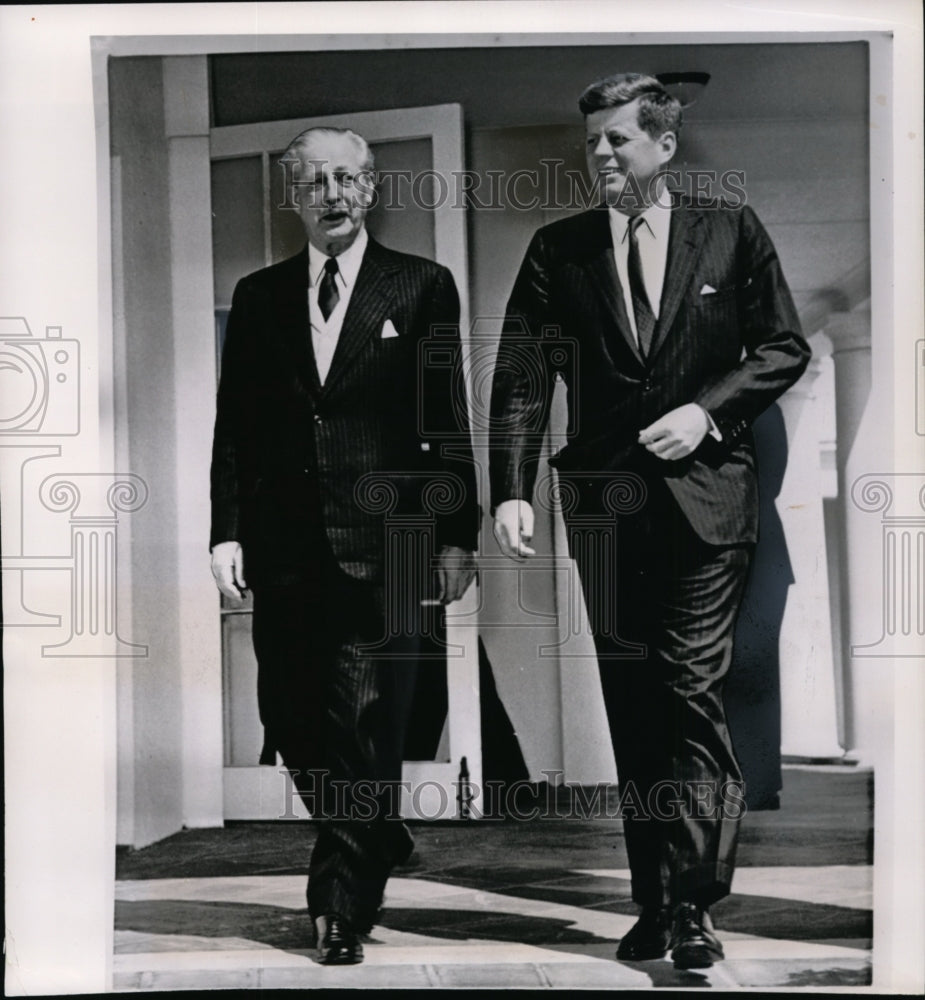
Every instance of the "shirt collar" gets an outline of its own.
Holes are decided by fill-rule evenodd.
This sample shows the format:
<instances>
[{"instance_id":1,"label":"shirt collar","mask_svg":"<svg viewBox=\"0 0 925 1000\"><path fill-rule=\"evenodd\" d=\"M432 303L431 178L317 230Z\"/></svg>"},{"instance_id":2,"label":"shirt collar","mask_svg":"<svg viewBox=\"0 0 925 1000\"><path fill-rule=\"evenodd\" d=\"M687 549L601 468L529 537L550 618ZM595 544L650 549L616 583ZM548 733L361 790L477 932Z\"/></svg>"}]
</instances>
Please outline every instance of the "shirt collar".
<instances>
[{"instance_id":1,"label":"shirt collar","mask_svg":"<svg viewBox=\"0 0 925 1000\"><path fill-rule=\"evenodd\" d=\"M366 247L368 243L368 235L364 226L359 232L355 240L349 247L336 257L338 265L338 274L345 286L350 288L355 283ZM309 264L309 281L310 287L315 287L320 279L326 261L329 257L309 242L308 246Z\"/></svg>"},{"instance_id":2,"label":"shirt collar","mask_svg":"<svg viewBox=\"0 0 925 1000\"><path fill-rule=\"evenodd\" d=\"M664 185L658 199L642 213L641 217L645 224L639 231L647 229L657 241L667 241L670 225L671 194ZM628 229L629 217L612 207L608 207L608 214L615 245L623 242L626 238Z\"/></svg>"}]
</instances>

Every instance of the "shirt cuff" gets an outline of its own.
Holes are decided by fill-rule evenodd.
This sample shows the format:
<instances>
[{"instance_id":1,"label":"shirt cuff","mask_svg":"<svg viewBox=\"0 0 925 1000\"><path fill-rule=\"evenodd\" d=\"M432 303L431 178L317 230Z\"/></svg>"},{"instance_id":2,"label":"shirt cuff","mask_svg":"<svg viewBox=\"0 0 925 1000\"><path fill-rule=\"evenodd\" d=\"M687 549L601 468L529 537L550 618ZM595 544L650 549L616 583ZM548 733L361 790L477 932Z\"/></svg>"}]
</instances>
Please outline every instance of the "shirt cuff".
<instances>
[{"instance_id":1,"label":"shirt cuff","mask_svg":"<svg viewBox=\"0 0 925 1000\"><path fill-rule=\"evenodd\" d=\"M722 435L709 412L701 406L707 418L709 427L708 434L717 441L722 441Z\"/></svg>"}]
</instances>

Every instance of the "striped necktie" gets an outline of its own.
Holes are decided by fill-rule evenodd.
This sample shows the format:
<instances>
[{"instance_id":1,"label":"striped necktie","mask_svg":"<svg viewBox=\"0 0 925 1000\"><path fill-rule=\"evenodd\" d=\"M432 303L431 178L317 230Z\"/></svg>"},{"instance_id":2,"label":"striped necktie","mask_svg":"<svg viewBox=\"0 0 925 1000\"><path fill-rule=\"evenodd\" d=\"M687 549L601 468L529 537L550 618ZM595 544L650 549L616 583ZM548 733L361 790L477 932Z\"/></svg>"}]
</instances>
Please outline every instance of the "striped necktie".
<instances>
[{"instance_id":1,"label":"striped necktie","mask_svg":"<svg viewBox=\"0 0 925 1000\"><path fill-rule=\"evenodd\" d=\"M338 266L336 258L328 257L324 265L324 273L319 288L318 302L321 313L326 323L339 300L339 294L335 277L338 272Z\"/></svg>"},{"instance_id":2,"label":"striped necktie","mask_svg":"<svg viewBox=\"0 0 925 1000\"><path fill-rule=\"evenodd\" d=\"M628 225L629 243L628 264L628 275L639 345L642 355L647 358L651 345L656 322L645 287L637 234L638 228L642 221L641 215L630 219Z\"/></svg>"}]
</instances>

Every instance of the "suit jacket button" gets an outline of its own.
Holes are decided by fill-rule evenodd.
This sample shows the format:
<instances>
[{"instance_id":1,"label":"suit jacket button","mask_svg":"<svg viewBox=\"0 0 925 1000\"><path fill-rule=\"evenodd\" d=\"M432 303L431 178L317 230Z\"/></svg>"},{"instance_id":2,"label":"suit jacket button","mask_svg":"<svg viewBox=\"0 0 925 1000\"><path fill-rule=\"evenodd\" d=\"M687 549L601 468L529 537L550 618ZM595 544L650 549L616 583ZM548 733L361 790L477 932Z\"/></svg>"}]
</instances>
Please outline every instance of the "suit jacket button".
<instances>
[{"instance_id":1,"label":"suit jacket button","mask_svg":"<svg viewBox=\"0 0 925 1000\"><path fill-rule=\"evenodd\" d=\"M323 423L323 419L321 415L319 414L315 414L314 417L314 423L319 424Z\"/></svg>"}]
</instances>

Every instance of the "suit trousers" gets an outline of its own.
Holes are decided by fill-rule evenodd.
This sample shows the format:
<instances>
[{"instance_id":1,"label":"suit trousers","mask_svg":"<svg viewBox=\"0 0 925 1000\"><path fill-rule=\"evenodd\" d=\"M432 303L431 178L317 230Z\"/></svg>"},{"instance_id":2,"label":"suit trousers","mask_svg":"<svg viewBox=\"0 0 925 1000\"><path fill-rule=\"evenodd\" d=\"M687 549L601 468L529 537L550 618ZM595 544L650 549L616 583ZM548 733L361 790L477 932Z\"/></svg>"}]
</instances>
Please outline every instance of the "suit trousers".
<instances>
[{"instance_id":1,"label":"suit trousers","mask_svg":"<svg viewBox=\"0 0 925 1000\"><path fill-rule=\"evenodd\" d=\"M253 638L258 664L258 701L269 747L279 752L310 814L321 822L310 860L307 896L311 917L338 913L363 934L374 924L392 866L407 859L414 845L410 834L398 816L404 733L414 685L414 673L408 662L380 656L384 651L397 652L385 634L384 586L352 578L342 571L324 541L311 574L298 582L262 585L254 594Z\"/></svg>"},{"instance_id":2,"label":"suit trousers","mask_svg":"<svg viewBox=\"0 0 925 1000\"><path fill-rule=\"evenodd\" d=\"M602 689L618 773L621 811L632 878L632 898L641 905L673 905L683 900L706 906L729 893L734 866L739 817L744 809L742 779L728 730L723 703L723 682L731 663L734 626L749 567L752 545L713 546L698 537L661 479L646 483L646 499L638 511L617 517L613 547L581 540L574 524L569 525L570 545L581 579L598 658Z\"/></svg>"}]
</instances>

